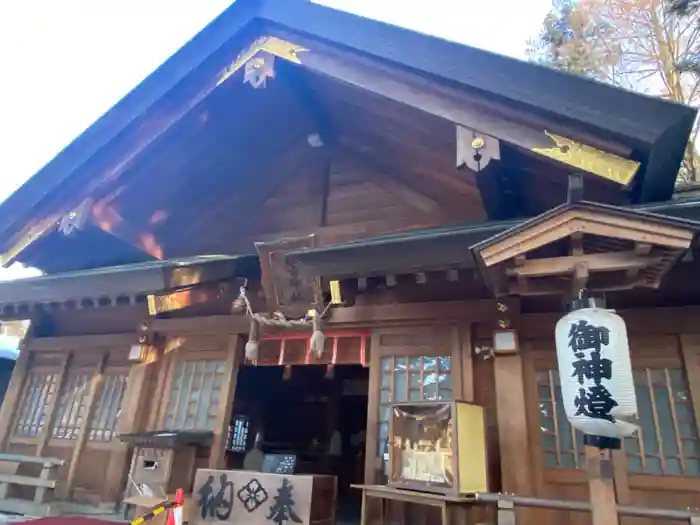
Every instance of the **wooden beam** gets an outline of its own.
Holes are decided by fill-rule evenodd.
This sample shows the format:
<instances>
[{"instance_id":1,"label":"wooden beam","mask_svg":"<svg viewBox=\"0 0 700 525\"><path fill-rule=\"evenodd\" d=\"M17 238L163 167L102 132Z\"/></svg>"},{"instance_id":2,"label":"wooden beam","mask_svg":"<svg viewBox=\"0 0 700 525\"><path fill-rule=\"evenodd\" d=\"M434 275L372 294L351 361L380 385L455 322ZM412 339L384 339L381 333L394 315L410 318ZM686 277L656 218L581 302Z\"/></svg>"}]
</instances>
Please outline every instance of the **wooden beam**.
<instances>
[{"instance_id":1,"label":"wooden beam","mask_svg":"<svg viewBox=\"0 0 700 525\"><path fill-rule=\"evenodd\" d=\"M221 299L228 294L234 294L237 296L239 288L245 281L241 279L239 282L231 281L199 284L172 291L159 292L155 294L148 295L148 305L149 315L154 316L163 313L176 311Z\"/></svg>"},{"instance_id":2,"label":"wooden beam","mask_svg":"<svg viewBox=\"0 0 700 525\"><path fill-rule=\"evenodd\" d=\"M697 337L700 347L700 306L683 306L681 307L670 307L623 309L616 309L617 314L625 320L628 332L639 336L664 333L669 334L688 334L688 336ZM561 313L551 312L553 313L535 313L519 314L517 319L519 334L523 335L520 340L533 340L545 338L551 338L555 325L562 315ZM481 329L481 325L476 325L479 329L478 336L482 338L491 336L491 329Z\"/></svg>"},{"instance_id":3,"label":"wooden beam","mask_svg":"<svg viewBox=\"0 0 700 525\"><path fill-rule=\"evenodd\" d=\"M69 348L75 351L88 350L94 351L103 348L108 348L121 347L128 349L130 345L134 344L138 342L138 337L135 333L121 334L89 335L71 336L45 337L32 339L28 347L28 351L33 352L55 352L64 350Z\"/></svg>"},{"instance_id":4,"label":"wooden beam","mask_svg":"<svg viewBox=\"0 0 700 525\"><path fill-rule=\"evenodd\" d=\"M614 271L627 270L633 268L642 268L658 262L658 258L643 257L632 251L614 252L539 259L530 259L523 261L521 265L506 270L507 275L519 277L537 277L561 275L568 275L573 273L577 266L585 265L589 272Z\"/></svg>"},{"instance_id":5,"label":"wooden beam","mask_svg":"<svg viewBox=\"0 0 700 525\"><path fill-rule=\"evenodd\" d=\"M509 294L520 296L570 295L572 287L572 282L561 283L550 281L539 282L527 279L521 283L509 283L507 290ZM643 284L635 281L631 282L626 281L618 284L589 286L589 290L597 292L606 292L623 291L632 289Z\"/></svg>"},{"instance_id":6,"label":"wooden beam","mask_svg":"<svg viewBox=\"0 0 700 525\"><path fill-rule=\"evenodd\" d=\"M57 413L60 404L61 398L71 365L73 357L73 352L71 351L63 355L59 369L56 381L56 390L46 410L46 416L44 424L38 438L35 453L36 456L42 456L47 446L51 436L51 432Z\"/></svg>"},{"instance_id":7,"label":"wooden beam","mask_svg":"<svg viewBox=\"0 0 700 525\"><path fill-rule=\"evenodd\" d=\"M210 316L202 316L182 318L163 319L159 318L153 319L151 325L152 331L169 335L169 336L208 333L239 334L247 334L250 328L250 322L248 318L242 315L212 315Z\"/></svg>"},{"instance_id":8,"label":"wooden beam","mask_svg":"<svg viewBox=\"0 0 700 525\"><path fill-rule=\"evenodd\" d=\"M208 469L225 469L225 449L228 436L228 429L234 404L239 368L244 359L243 345L244 340L242 335L234 335L229 337L225 369L228 374L224 379L221 389L219 406L217 412L216 422L214 426L214 435L209 456Z\"/></svg>"},{"instance_id":9,"label":"wooden beam","mask_svg":"<svg viewBox=\"0 0 700 525\"><path fill-rule=\"evenodd\" d=\"M70 499L74 487L77 470L92 428L92 422L98 403L98 398L104 378L104 371L108 356L108 352L103 352L92 378L87 398L85 404L82 423L74 446L65 481L61 488L63 495L66 499Z\"/></svg>"},{"instance_id":10,"label":"wooden beam","mask_svg":"<svg viewBox=\"0 0 700 525\"><path fill-rule=\"evenodd\" d=\"M400 303L371 306L356 306L344 308L334 308L327 325L335 327L342 325L371 325L375 324L421 320L425 322L436 321L446 322L455 321L464 322L465 318L473 322L492 320L497 318L496 301L491 299L481 299L473 301L457 301L414 303Z\"/></svg>"}]
</instances>

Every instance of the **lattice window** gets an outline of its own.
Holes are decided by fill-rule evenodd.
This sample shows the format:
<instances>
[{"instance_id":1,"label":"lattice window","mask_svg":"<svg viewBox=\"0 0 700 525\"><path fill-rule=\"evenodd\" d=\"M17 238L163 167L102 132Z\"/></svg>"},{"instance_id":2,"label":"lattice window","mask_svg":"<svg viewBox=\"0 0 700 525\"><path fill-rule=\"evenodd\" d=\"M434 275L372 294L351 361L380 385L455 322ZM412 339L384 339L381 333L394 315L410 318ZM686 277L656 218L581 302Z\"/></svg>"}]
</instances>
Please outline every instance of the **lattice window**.
<instances>
[{"instance_id":1,"label":"lattice window","mask_svg":"<svg viewBox=\"0 0 700 525\"><path fill-rule=\"evenodd\" d=\"M93 373L89 372L81 372L75 371L69 373L63 389L60 396L55 419L52 429L51 436L57 439L77 439L81 427L84 423L87 399L89 394Z\"/></svg>"},{"instance_id":2,"label":"lattice window","mask_svg":"<svg viewBox=\"0 0 700 525\"><path fill-rule=\"evenodd\" d=\"M22 437L35 437L40 434L46 422L48 408L52 402L53 398L56 394L58 375L54 373L31 372L27 378L21 400L20 407L15 426L14 435Z\"/></svg>"},{"instance_id":3,"label":"lattice window","mask_svg":"<svg viewBox=\"0 0 700 525\"><path fill-rule=\"evenodd\" d=\"M214 430L224 376L225 364L224 360L186 360L177 362L173 369L167 408L165 415L164 428L174 430Z\"/></svg>"},{"instance_id":4,"label":"lattice window","mask_svg":"<svg viewBox=\"0 0 700 525\"><path fill-rule=\"evenodd\" d=\"M93 417L89 437L90 440L101 441L110 441L114 436L117 423L127 383L127 373L107 373L104 378L96 402L97 403Z\"/></svg>"},{"instance_id":5,"label":"lattice window","mask_svg":"<svg viewBox=\"0 0 700 525\"><path fill-rule=\"evenodd\" d=\"M641 432L636 437L625 439L625 449L628 453L628 467L630 472L635 473L700 476L700 441L694 416L691 397L685 373L682 369L665 368L660 370L643 369L634 371L634 375L639 411Z\"/></svg>"},{"instance_id":6,"label":"lattice window","mask_svg":"<svg viewBox=\"0 0 700 525\"><path fill-rule=\"evenodd\" d=\"M639 416L640 431L637 436L626 439L624 445L628 458L628 472L650 474L700 476L700 440L693 412L691 397L684 372L681 368L645 369L634 370ZM572 430L564 412L557 370L537 373L543 460L545 466L551 468L582 468L584 464L582 433Z\"/></svg>"},{"instance_id":7,"label":"lattice window","mask_svg":"<svg viewBox=\"0 0 700 525\"><path fill-rule=\"evenodd\" d=\"M562 396L558 371L553 369L545 372L538 372L537 377L540 417L541 442L544 465L549 468L580 468L585 465L583 451L583 437L581 433L573 430L566 417L562 401Z\"/></svg>"},{"instance_id":8,"label":"lattice window","mask_svg":"<svg viewBox=\"0 0 700 525\"><path fill-rule=\"evenodd\" d=\"M384 460L385 475L388 467L387 443L389 428L390 404L394 402L417 401L452 400L452 369L451 356L433 357L424 356L416 357L401 357L396 356L381 358L380 405L378 432L378 440L379 454Z\"/></svg>"}]
</instances>

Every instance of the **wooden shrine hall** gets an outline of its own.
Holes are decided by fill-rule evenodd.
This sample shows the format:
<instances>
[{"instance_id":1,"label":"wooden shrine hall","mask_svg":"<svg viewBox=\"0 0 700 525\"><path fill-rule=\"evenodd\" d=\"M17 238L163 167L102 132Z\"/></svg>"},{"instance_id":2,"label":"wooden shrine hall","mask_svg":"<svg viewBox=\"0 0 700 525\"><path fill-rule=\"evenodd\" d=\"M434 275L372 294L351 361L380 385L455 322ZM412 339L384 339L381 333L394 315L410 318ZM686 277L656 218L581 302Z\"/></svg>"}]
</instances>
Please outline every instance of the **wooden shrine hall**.
<instances>
[{"instance_id":1,"label":"wooden shrine hall","mask_svg":"<svg viewBox=\"0 0 700 525\"><path fill-rule=\"evenodd\" d=\"M590 293L626 322L638 406L637 433L611 454L599 482L610 489L624 525L691 523L700 499L700 264L696 240L700 227L700 198L695 187L676 188L676 177L696 114L695 110L298 0L238 0L0 205L0 251L4 267L17 262L43 270L43 276L0 283L0 321L29 323L0 414L0 511L46 515L75 504L109 509L143 500L161 501L183 487L190 522L311 523L368 523L436 524L441 509L463 503L469 514L453 523L588 524L592 521L584 439L565 417L553 328L573 296ZM439 403L456 433L440 434L452 463L414 469L414 481L450 472L455 482L441 496L394 486L396 464L397 402L405 415ZM381 505L355 485L394 495Z\"/></svg>"}]
</instances>

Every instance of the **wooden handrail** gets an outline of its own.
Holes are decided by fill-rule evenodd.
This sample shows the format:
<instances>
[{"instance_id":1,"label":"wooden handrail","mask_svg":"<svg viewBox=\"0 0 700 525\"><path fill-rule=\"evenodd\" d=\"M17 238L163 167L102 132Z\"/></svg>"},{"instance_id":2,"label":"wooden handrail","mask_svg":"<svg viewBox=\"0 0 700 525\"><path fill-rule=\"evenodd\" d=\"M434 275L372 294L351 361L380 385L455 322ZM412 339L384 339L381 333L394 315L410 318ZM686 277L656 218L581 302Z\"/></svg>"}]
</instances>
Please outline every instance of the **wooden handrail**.
<instances>
[{"instance_id":1,"label":"wooden handrail","mask_svg":"<svg viewBox=\"0 0 700 525\"><path fill-rule=\"evenodd\" d=\"M64 465L65 461L61 459L36 456L29 456L12 454L0 453L0 462L4 462L31 463L54 466L60 466Z\"/></svg>"},{"instance_id":2,"label":"wooden handrail","mask_svg":"<svg viewBox=\"0 0 700 525\"><path fill-rule=\"evenodd\" d=\"M496 493L478 493L475 500L487 503L494 503L498 505L499 511L512 511L514 507L521 507L554 510L566 510L576 512L591 512L591 503L583 501L557 500L541 498L519 496ZM688 509L688 510L655 508L631 505L618 505L617 509L620 516L648 518L661 518L688 522L692 525L700 525L700 511Z\"/></svg>"}]
</instances>

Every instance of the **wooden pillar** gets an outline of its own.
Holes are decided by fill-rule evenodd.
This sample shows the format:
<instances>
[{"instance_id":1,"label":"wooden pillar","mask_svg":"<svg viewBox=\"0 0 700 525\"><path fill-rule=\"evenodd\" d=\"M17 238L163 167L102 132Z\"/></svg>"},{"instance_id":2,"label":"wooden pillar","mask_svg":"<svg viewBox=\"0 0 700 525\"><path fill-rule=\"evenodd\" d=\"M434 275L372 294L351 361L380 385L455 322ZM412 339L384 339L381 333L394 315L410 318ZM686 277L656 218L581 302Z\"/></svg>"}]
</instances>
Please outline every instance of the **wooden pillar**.
<instances>
[{"instance_id":1,"label":"wooden pillar","mask_svg":"<svg viewBox=\"0 0 700 525\"><path fill-rule=\"evenodd\" d=\"M378 458L378 448L379 446L377 438L379 427L378 419L379 415L380 397L381 365L380 363L379 350L381 346L381 333L376 329L372 331L369 373L368 402L367 422L365 446L365 468L364 475L366 484L373 484L378 483L381 464Z\"/></svg>"},{"instance_id":2,"label":"wooden pillar","mask_svg":"<svg viewBox=\"0 0 700 525\"><path fill-rule=\"evenodd\" d=\"M498 431L500 455L502 492L523 496L529 496L534 494L531 454L529 447L529 433L526 408L526 386L524 380L523 359L522 352L527 350L521 343L519 353L494 356L494 370ZM516 509L517 523L521 525L533 523L533 513L526 509Z\"/></svg>"},{"instance_id":3,"label":"wooden pillar","mask_svg":"<svg viewBox=\"0 0 700 525\"><path fill-rule=\"evenodd\" d=\"M45 423L39 435L35 455L42 456L46 448L51 437L51 433L54 422L59 406L64 386L71 364L73 356L73 352L69 352L63 356L56 383L56 390L50 401L46 415Z\"/></svg>"},{"instance_id":4,"label":"wooden pillar","mask_svg":"<svg viewBox=\"0 0 700 525\"><path fill-rule=\"evenodd\" d=\"M126 390L123 397L120 415L115 430L116 435L135 432L146 429L147 417L151 408L150 397L160 397L164 396L152 387L160 368L164 366L164 361L161 351L154 349L153 360L133 365L129 371ZM102 502L117 502L121 500L128 472L131 448L116 437L112 440L107 469L105 473L106 479L102 494Z\"/></svg>"},{"instance_id":5,"label":"wooden pillar","mask_svg":"<svg viewBox=\"0 0 700 525\"><path fill-rule=\"evenodd\" d=\"M9 444L9 440L12 435L14 428L14 422L22 401L22 396L30 368L33 355L28 350L26 342L23 342L20 348L20 352L15 364L11 378L0 409L0 419L3 423L0 427L0 452L7 452Z\"/></svg>"},{"instance_id":6,"label":"wooden pillar","mask_svg":"<svg viewBox=\"0 0 700 525\"><path fill-rule=\"evenodd\" d=\"M164 417L169 397L172 378L170 377L173 372L174 356L178 350L174 350L167 353L163 353L159 361L159 366L154 393L162 393L150 400L150 412L147 423L147 430L159 430L160 422Z\"/></svg>"},{"instance_id":7,"label":"wooden pillar","mask_svg":"<svg viewBox=\"0 0 700 525\"><path fill-rule=\"evenodd\" d=\"M473 362L473 352L472 333L471 326L467 325L460 328L454 326L452 337L452 362L453 384L453 395L456 400L471 402L475 402L475 392Z\"/></svg>"},{"instance_id":8,"label":"wooden pillar","mask_svg":"<svg viewBox=\"0 0 700 525\"><path fill-rule=\"evenodd\" d=\"M222 385L220 396L220 403L218 409L208 466L212 469L225 469L225 448L228 436L228 429L231 419L231 413L233 408L236 390L239 367L243 360L244 353L243 348L243 336L236 334L229 337L227 357L225 367L227 374Z\"/></svg>"},{"instance_id":9,"label":"wooden pillar","mask_svg":"<svg viewBox=\"0 0 700 525\"><path fill-rule=\"evenodd\" d=\"M618 525L619 523L614 482L613 465L612 457L609 450L602 451L595 447L585 446L586 464L593 525Z\"/></svg>"},{"instance_id":10,"label":"wooden pillar","mask_svg":"<svg viewBox=\"0 0 700 525\"><path fill-rule=\"evenodd\" d=\"M76 475L81 456L88 441L93 419L97 405L98 397L104 377L104 371L108 355L105 351L101 357L91 381L90 388L86 402L83 423L80 428L68 469L66 480L62 488L64 492L63 496L67 499L70 499L75 480Z\"/></svg>"}]
</instances>

